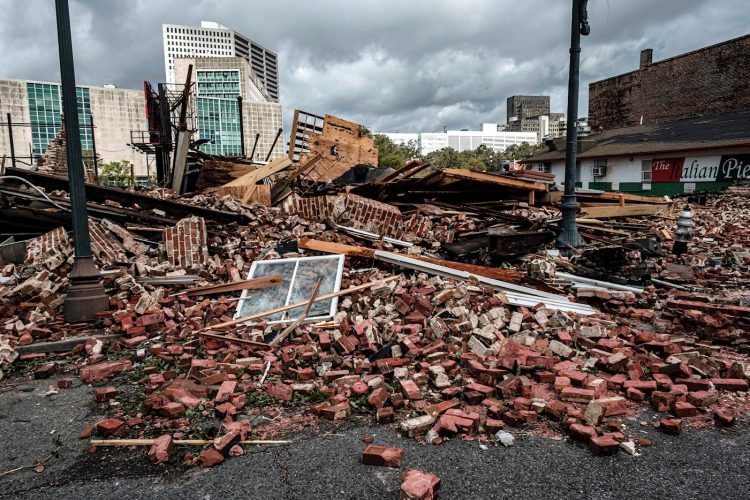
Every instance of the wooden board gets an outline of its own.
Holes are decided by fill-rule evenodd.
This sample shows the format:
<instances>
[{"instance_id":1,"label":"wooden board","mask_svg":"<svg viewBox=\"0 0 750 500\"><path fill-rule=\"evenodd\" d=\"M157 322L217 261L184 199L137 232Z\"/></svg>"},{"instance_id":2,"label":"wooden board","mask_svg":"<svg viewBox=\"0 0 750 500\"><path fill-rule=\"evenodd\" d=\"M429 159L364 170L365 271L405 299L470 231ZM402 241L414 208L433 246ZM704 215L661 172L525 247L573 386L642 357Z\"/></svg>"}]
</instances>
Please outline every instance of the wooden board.
<instances>
[{"instance_id":1,"label":"wooden board","mask_svg":"<svg viewBox=\"0 0 750 500\"><path fill-rule=\"evenodd\" d=\"M586 218L591 218L595 219L634 216L649 216L656 215L665 211L669 208L664 205L656 205L634 204L635 205L621 206L617 205L613 206L606 206L588 207L582 208L580 216Z\"/></svg>"},{"instance_id":2,"label":"wooden board","mask_svg":"<svg viewBox=\"0 0 750 500\"><path fill-rule=\"evenodd\" d=\"M272 202L271 197L271 187L265 184L257 184L244 188L245 192L241 198L241 203L245 204L256 203L266 206L271 206Z\"/></svg>"},{"instance_id":3,"label":"wooden board","mask_svg":"<svg viewBox=\"0 0 750 500\"><path fill-rule=\"evenodd\" d=\"M246 174L255 171L258 167L251 165L226 161L210 160L204 160L199 176L196 182L196 190L204 190L208 188L221 186L241 177Z\"/></svg>"},{"instance_id":4,"label":"wooden board","mask_svg":"<svg viewBox=\"0 0 750 500\"><path fill-rule=\"evenodd\" d=\"M282 281L281 275L276 274L257 278L226 283L217 284L191 288L173 295L186 295L190 297L240 291L248 289L260 289L280 285Z\"/></svg>"},{"instance_id":5,"label":"wooden board","mask_svg":"<svg viewBox=\"0 0 750 500\"><path fill-rule=\"evenodd\" d=\"M544 183L520 179L504 176L495 175L482 172L478 172L466 169L445 169L440 172L447 177L457 179L467 180L523 190L529 190L545 192L549 190L549 185Z\"/></svg>"},{"instance_id":6,"label":"wooden board","mask_svg":"<svg viewBox=\"0 0 750 500\"><path fill-rule=\"evenodd\" d=\"M292 162L288 157L281 157L253 171L246 174L241 177L221 186L224 187L250 186L255 184L259 181L283 170L291 166Z\"/></svg>"}]
</instances>

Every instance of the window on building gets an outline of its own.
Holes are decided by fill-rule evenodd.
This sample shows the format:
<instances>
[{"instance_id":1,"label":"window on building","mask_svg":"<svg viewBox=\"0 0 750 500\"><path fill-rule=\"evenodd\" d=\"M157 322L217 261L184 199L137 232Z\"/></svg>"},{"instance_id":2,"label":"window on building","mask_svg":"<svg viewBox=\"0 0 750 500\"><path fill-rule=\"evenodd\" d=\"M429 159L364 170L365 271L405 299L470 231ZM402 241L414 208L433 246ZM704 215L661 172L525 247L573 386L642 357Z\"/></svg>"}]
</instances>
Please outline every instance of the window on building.
<instances>
[{"instance_id":1,"label":"window on building","mask_svg":"<svg viewBox=\"0 0 750 500\"><path fill-rule=\"evenodd\" d=\"M549 162L543 162L545 163L538 164L537 167L537 171L541 172L550 173L551 171L551 163Z\"/></svg>"},{"instance_id":2,"label":"window on building","mask_svg":"<svg viewBox=\"0 0 750 500\"><path fill-rule=\"evenodd\" d=\"M652 160L643 160L641 163L641 178L642 182L646 182L650 183L652 180Z\"/></svg>"}]
</instances>

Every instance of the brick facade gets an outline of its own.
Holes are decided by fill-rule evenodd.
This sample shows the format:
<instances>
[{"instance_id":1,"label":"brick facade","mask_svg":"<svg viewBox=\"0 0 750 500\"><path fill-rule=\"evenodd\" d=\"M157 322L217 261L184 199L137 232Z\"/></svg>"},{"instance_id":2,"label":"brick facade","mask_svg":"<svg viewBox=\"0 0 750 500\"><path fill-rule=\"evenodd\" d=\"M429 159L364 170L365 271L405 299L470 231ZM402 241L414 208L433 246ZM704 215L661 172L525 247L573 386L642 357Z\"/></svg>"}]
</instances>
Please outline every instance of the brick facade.
<instances>
[{"instance_id":1,"label":"brick facade","mask_svg":"<svg viewBox=\"0 0 750 500\"><path fill-rule=\"evenodd\" d=\"M320 220L331 219L340 224L390 237L399 237L403 232L401 213L396 207L352 194L341 194L334 196L304 197L293 195L286 198L281 207L284 212L297 215L310 220Z\"/></svg>"},{"instance_id":2,"label":"brick facade","mask_svg":"<svg viewBox=\"0 0 750 500\"><path fill-rule=\"evenodd\" d=\"M101 224L90 219L88 224L91 243L92 254L102 262L111 263L128 263L128 260L125 249L119 240Z\"/></svg>"},{"instance_id":3,"label":"brick facade","mask_svg":"<svg viewBox=\"0 0 750 500\"><path fill-rule=\"evenodd\" d=\"M750 108L750 34L655 63L651 62L651 53L649 48L641 54L640 69L604 80L589 84L589 108L588 119L592 125L608 129L639 124L642 116L644 125L693 116L726 112Z\"/></svg>"},{"instance_id":4,"label":"brick facade","mask_svg":"<svg viewBox=\"0 0 750 500\"><path fill-rule=\"evenodd\" d=\"M206 264L209 258L207 246L207 234L204 218L193 216L179 221L174 228L166 228L164 232L164 240L168 259L170 264L176 267L187 268L201 267Z\"/></svg>"}]
</instances>

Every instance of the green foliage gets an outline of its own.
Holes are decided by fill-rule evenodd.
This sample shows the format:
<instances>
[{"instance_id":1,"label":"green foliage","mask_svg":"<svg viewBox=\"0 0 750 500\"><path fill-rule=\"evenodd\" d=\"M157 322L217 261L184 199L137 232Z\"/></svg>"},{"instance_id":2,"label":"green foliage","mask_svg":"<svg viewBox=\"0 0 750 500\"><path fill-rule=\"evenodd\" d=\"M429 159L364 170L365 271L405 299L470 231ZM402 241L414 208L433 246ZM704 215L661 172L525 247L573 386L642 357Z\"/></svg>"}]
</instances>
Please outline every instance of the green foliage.
<instances>
[{"instance_id":1,"label":"green foliage","mask_svg":"<svg viewBox=\"0 0 750 500\"><path fill-rule=\"evenodd\" d=\"M414 140L404 145L396 144L384 135L376 134L373 139L379 153L379 166L396 169L404 165L406 160L414 158L430 163L432 171L446 169L469 169L477 171L500 171L502 162L507 161L517 161L529 156L535 151L536 147L526 142L519 145L511 145L502 153L497 152L485 145L481 145L475 150L458 151L449 147L434 151L424 156L420 154L418 145Z\"/></svg>"},{"instance_id":2,"label":"green foliage","mask_svg":"<svg viewBox=\"0 0 750 500\"><path fill-rule=\"evenodd\" d=\"M130 186L131 166L128 160L121 160L103 164L100 170L99 177L100 184L111 186Z\"/></svg>"},{"instance_id":3,"label":"green foliage","mask_svg":"<svg viewBox=\"0 0 750 500\"><path fill-rule=\"evenodd\" d=\"M396 144L386 136L381 134L374 135L374 142L375 146L378 150L378 166L396 169L404 165L405 161L412 158L419 158L420 156L418 144L414 141L410 141L405 145Z\"/></svg>"}]
</instances>

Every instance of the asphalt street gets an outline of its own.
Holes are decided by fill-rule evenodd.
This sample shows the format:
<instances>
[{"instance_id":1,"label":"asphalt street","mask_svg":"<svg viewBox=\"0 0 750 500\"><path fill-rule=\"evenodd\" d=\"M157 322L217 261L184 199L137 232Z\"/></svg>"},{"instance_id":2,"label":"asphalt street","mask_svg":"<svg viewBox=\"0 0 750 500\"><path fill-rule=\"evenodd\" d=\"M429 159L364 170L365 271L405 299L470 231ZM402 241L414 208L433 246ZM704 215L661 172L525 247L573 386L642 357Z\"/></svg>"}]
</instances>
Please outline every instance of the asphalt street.
<instances>
[{"instance_id":1,"label":"asphalt street","mask_svg":"<svg viewBox=\"0 0 750 500\"><path fill-rule=\"evenodd\" d=\"M285 446L248 448L245 456L232 458L211 470L172 464L153 466L147 461L147 449L100 449L94 454L86 452L87 442L78 438L80 430L101 418L93 404L93 388L81 385L47 398L44 394L53 380L37 381L21 378L4 382L0 400L0 498L69 499L94 498L143 499L201 498L300 499L398 499L399 473L409 467L429 471L441 477L440 499L540 498L579 498L596 499L619 498L703 498L746 499L750 494L750 433L745 425L727 431L687 429L681 437L666 436L646 426L637 430L654 439L654 446L642 449L641 457L619 453L612 457L595 457L589 450L570 442L518 435L513 447L492 446L482 450L478 442L453 439L439 446L423 445L401 436L394 428L370 425L364 420L350 421L339 427L287 436L294 442ZM375 444L403 447L405 451L401 470L362 465L361 456L367 435L375 437ZM47 458L42 473L31 468L15 469Z\"/></svg>"}]
</instances>

